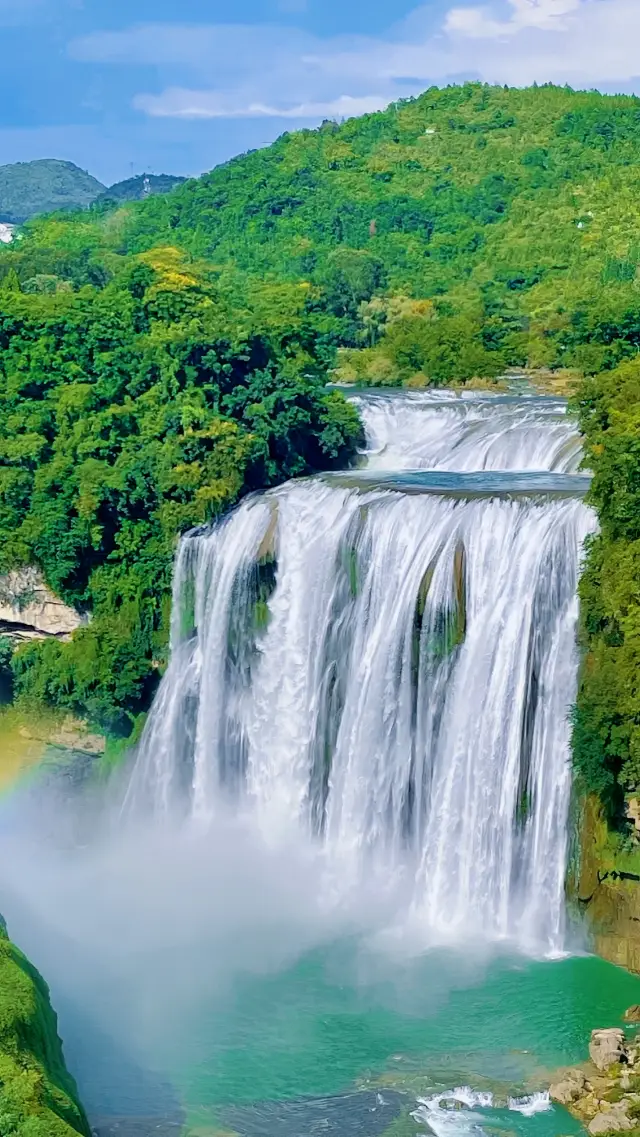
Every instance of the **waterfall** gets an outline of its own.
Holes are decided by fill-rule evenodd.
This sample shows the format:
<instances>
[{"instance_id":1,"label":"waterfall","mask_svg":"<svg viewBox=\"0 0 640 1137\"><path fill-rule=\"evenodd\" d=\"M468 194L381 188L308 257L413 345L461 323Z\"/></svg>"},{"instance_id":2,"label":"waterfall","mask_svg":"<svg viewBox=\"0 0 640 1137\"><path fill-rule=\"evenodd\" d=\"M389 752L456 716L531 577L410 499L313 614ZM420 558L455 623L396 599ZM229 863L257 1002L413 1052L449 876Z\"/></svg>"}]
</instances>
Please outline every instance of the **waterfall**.
<instances>
[{"instance_id":1,"label":"waterfall","mask_svg":"<svg viewBox=\"0 0 640 1137\"><path fill-rule=\"evenodd\" d=\"M176 562L171 661L149 720L128 788L126 808L214 824L220 802L245 812L270 842L299 830L322 845L335 879L352 888L364 877L399 882L410 916L435 938L454 939L471 933L559 950L562 946L567 817L570 792L569 711L575 695L577 587L581 548L596 522L582 500L585 479L575 474L580 460L580 439L561 401L373 393L356 397L368 432L367 467L361 473L303 480L248 499L214 529L185 537ZM416 475L412 493L404 492L403 471Z\"/></svg>"}]
</instances>

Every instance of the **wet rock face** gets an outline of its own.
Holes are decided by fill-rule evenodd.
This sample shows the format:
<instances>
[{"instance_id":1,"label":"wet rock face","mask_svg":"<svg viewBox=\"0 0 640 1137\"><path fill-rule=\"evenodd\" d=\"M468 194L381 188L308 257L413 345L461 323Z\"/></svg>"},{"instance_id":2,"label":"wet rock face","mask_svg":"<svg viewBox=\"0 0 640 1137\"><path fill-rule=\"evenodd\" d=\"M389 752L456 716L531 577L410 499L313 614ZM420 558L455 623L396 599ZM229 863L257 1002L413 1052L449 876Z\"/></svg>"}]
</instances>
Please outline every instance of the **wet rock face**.
<instances>
[{"instance_id":1,"label":"wet rock face","mask_svg":"<svg viewBox=\"0 0 640 1137\"><path fill-rule=\"evenodd\" d=\"M604 1071L616 1063L626 1062L626 1048L624 1032L618 1028L610 1028L602 1030L596 1030L592 1032L589 1048L589 1053L592 1061L598 1070Z\"/></svg>"}]
</instances>

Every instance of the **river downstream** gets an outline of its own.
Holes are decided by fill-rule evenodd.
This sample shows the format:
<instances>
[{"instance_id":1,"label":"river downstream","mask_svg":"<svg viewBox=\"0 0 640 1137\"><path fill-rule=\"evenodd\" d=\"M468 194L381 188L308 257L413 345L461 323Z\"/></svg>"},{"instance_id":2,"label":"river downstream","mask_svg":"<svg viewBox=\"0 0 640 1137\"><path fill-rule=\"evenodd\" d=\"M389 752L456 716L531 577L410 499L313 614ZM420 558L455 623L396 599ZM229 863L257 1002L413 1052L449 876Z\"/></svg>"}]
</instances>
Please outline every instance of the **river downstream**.
<instances>
[{"instance_id":1,"label":"river downstream","mask_svg":"<svg viewBox=\"0 0 640 1137\"><path fill-rule=\"evenodd\" d=\"M190 1128L199 1137L232 1132L248 1137L433 1133L445 1137L483 1131L557 1135L576 1132L576 1124L540 1096L554 1067L581 1059L590 1029L613 1023L640 995L640 981L582 953L581 933L567 918L565 899L571 787L568 718L577 685L577 587L582 546L596 521L583 500L589 481L580 471L580 439L562 401L529 397L374 392L357 395L369 445L359 470L289 484L247 500L215 529L185 537L175 563L171 662L131 769L110 789L81 796L64 788L18 788L2 806L2 884L12 931L50 981L70 1064L100 1134L140 1137Z\"/></svg>"}]
</instances>

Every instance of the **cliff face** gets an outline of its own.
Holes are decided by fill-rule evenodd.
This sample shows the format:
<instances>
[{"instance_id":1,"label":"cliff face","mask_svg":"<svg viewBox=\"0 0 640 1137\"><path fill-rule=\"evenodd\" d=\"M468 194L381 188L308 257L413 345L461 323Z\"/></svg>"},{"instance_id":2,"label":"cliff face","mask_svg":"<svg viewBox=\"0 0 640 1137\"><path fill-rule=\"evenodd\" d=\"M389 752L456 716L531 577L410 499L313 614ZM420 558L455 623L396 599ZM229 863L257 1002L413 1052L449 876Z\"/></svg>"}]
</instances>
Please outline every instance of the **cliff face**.
<instances>
[{"instance_id":1,"label":"cliff face","mask_svg":"<svg viewBox=\"0 0 640 1137\"><path fill-rule=\"evenodd\" d=\"M66 641L83 623L82 617L51 592L38 569L31 567L26 568L0 576L0 633L8 635L17 641L52 637Z\"/></svg>"},{"instance_id":2,"label":"cliff face","mask_svg":"<svg viewBox=\"0 0 640 1137\"><path fill-rule=\"evenodd\" d=\"M606 960L640 974L640 878L634 873L619 867L609 849L607 827L596 799L588 798L583 805L580 826L580 861L575 888L579 907L586 919L595 952Z\"/></svg>"},{"instance_id":3,"label":"cliff face","mask_svg":"<svg viewBox=\"0 0 640 1137\"><path fill-rule=\"evenodd\" d=\"M90 1128L78 1096L74 1080L66 1069L61 1042L57 1030L57 1018L51 1006L48 988L40 975L8 937L4 923L0 917L0 1133L5 1137L74 1137L78 1134L90 1137Z\"/></svg>"}]
</instances>

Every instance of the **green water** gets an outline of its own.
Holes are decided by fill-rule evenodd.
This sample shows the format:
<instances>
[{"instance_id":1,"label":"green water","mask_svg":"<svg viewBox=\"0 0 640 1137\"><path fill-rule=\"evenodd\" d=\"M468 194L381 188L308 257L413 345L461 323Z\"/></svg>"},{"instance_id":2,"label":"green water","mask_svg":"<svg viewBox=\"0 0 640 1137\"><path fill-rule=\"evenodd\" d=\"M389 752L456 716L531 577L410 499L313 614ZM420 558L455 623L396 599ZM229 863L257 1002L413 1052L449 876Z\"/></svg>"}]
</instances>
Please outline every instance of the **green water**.
<instances>
[{"instance_id":1,"label":"green water","mask_svg":"<svg viewBox=\"0 0 640 1137\"><path fill-rule=\"evenodd\" d=\"M193 1126L222 1125L231 1117L249 1132L269 1103L345 1094L356 1087L405 1091L409 1107L422 1094L462 1085L494 1090L499 1099L548 1087L551 1072L559 1066L584 1060L591 1029L619 1023L626 1007L640 1000L640 980L593 957L576 957L554 962L536 962L506 957L475 961L463 953L430 953L416 961L402 963L365 953L355 945L343 945L311 954L283 973L237 978L223 995L176 1025L162 1059ZM537 1135L567 1134L580 1129L564 1111L555 1110L526 1117L504 1109L488 1110L485 1129ZM289 1131L296 1136L307 1133L296 1116ZM407 1133L421 1128L406 1120L396 1121L394 1132L408 1123ZM230 1114L229 1107L253 1106L252 1110ZM288 1127L281 1118L273 1131L285 1133Z\"/></svg>"}]
</instances>

